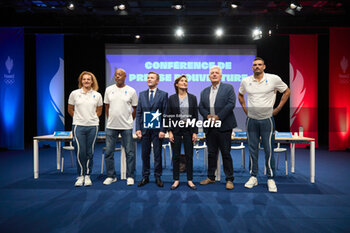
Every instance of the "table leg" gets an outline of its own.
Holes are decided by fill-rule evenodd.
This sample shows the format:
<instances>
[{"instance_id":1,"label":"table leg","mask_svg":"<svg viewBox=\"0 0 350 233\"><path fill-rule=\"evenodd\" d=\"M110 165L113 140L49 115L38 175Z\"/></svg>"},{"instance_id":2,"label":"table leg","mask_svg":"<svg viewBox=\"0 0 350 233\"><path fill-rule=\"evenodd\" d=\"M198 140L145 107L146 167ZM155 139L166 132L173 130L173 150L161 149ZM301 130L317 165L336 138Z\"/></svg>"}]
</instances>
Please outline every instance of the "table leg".
<instances>
[{"instance_id":1,"label":"table leg","mask_svg":"<svg viewBox=\"0 0 350 233\"><path fill-rule=\"evenodd\" d=\"M291 172L294 173L295 173L295 143L291 143Z\"/></svg>"},{"instance_id":2,"label":"table leg","mask_svg":"<svg viewBox=\"0 0 350 233\"><path fill-rule=\"evenodd\" d=\"M33 140L33 152L34 168L34 179L38 179L39 175L39 153L38 144L38 140Z\"/></svg>"},{"instance_id":3,"label":"table leg","mask_svg":"<svg viewBox=\"0 0 350 233\"><path fill-rule=\"evenodd\" d=\"M125 180L126 178L126 154L125 149L122 145L121 148L121 180Z\"/></svg>"},{"instance_id":4,"label":"table leg","mask_svg":"<svg viewBox=\"0 0 350 233\"><path fill-rule=\"evenodd\" d=\"M56 148L57 164L57 170L60 170L61 168L61 160L60 162L61 158L61 140L56 140Z\"/></svg>"},{"instance_id":5,"label":"table leg","mask_svg":"<svg viewBox=\"0 0 350 233\"><path fill-rule=\"evenodd\" d=\"M310 144L310 181L311 183L315 183L315 141L311 141Z\"/></svg>"}]
</instances>

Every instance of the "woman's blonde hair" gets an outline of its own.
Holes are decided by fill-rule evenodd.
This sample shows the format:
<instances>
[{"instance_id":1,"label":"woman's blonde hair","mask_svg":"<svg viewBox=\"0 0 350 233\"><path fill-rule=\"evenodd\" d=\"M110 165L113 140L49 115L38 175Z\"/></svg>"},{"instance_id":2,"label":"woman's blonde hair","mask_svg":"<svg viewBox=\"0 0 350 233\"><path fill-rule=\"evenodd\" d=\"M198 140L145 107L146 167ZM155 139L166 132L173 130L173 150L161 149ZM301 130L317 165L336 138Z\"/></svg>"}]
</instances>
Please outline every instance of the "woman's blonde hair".
<instances>
[{"instance_id":1,"label":"woman's blonde hair","mask_svg":"<svg viewBox=\"0 0 350 233\"><path fill-rule=\"evenodd\" d=\"M99 88L97 80L94 74L90 72L86 71L84 71L79 75L78 82L79 88L82 88L83 84L82 86L82 79L84 75L89 75L92 79L93 83L92 81L92 89L96 91L98 91Z\"/></svg>"},{"instance_id":2,"label":"woman's blonde hair","mask_svg":"<svg viewBox=\"0 0 350 233\"><path fill-rule=\"evenodd\" d=\"M178 84L181 79L183 78L187 79L185 80L188 81L186 75L182 75L178 77L177 77L174 82L174 85L176 93L178 94L178 87L175 85ZM187 93L187 88L186 91Z\"/></svg>"}]
</instances>

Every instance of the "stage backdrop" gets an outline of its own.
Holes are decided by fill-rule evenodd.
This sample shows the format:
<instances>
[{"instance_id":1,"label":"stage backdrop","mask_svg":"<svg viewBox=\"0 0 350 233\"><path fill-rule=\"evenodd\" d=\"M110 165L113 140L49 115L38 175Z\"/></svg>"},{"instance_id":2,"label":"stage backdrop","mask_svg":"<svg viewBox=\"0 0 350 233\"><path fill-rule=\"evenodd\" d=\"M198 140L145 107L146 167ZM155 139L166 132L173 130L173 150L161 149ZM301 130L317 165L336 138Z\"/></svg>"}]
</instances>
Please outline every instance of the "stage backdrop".
<instances>
[{"instance_id":1,"label":"stage backdrop","mask_svg":"<svg viewBox=\"0 0 350 233\"><path fill-rule=\"evenodd\" d=\"M350 71L349 67L350 55L350 28L330 28L329 49L329 123L329 150L343 150L350 147Z\"/></svg>"},{"instance_id":2,"label":"stage backdrop","mask_svg":"<svg viewBox=\"0 0 350 233\"><path fill-rule=\"evenodd\" d=\"M253 45L226 45L224 46L216 45L129 45L125 46L108 44L106 47L106 86L115 84L114 75L115 68L123 68L127 74L127 78L126 83L137 90L138 95L142 91L148 88L146 82L148 72L153 71L160 74L160 81L158 87L162 90L166 91L170 95L175 94L174 81L179 75L186 74L188 79L188 91L196 96L199 103L200 93L205 87L212 85L208 76L210 67L217 65L221 67L223 72L222 81L233 85L236 95L236 107L234 111L238 126L236 127L245 130L245 123L246 117L238 101L238 91L242 79L252 74L252 62L256 55L256 47Z\"/></svg>"},{"instance_id":3,"label":"stage backdrop","mask_svg":"<svg viewBox=\"0 0 350 233\"><path fill-rule=\"evenodd\" d=\"M0 147L11 149L24 149L24 33L23 28L0 28L0 76L1 74L0 83Z\"/></svg>"},{"instance_id":4,"label":"stage backdrop","mask_svg":"<svg viewBox=\"0 0 350 233\"><path fill-rule=\"evenodd\" d=\"M317 66L317 35L290 35L290 87L291 91L290 100L290 132L299 132L299 127L303 126L303 135L306 137L311 137L316 139L315 143L318 147L318 97L317 99L318 91L318 84L317 80L318 76L317 71L318 67ZM298 147L305 146L298 144Z\"/></svg>"},{"instance_id":5,"label":"stage backdrop","mask_svg":"<svg viewBox=\"0 0 350 233\"><path fill-rule=\"evenodd\" d=\"M36 34L36 59L37 67L36 65L37 77L37 131L38 135L42 135L51 134L56 131L64 130L64 51L64 38L62 34Z\"/></svg>"}]
</instances>

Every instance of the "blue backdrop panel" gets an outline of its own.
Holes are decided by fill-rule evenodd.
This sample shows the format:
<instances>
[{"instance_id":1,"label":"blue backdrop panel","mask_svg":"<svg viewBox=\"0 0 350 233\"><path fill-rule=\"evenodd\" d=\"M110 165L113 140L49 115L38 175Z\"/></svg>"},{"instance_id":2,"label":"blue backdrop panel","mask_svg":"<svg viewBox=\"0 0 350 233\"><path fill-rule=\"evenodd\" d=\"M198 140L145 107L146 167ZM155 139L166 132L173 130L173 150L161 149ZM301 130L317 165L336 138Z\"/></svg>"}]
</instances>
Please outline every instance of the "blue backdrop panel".
<instances>
[{"instance_id":1,"label":"blue backdrop panel","mask_svg":"<svg viewBox=\"0 0 350 233\"><path fill-rule=\"evenodd\" d=\"M11 149L24 149L24 33L23 28L0 28L0 108L0 147Z\"/></svg>"},{"instance_id":2,"label":"blue backdrop panel","mask_svg":"<svg viewBox=\"0 0 350 233\"><path fill-rule=\"evenodd\" d=\"M37 131L38 135L42 135L51 134L55 131L60 130L64 130L64 51L64 36L61 34L36 34L36 40L37 88Z\"/></svg>"}]
</instances>

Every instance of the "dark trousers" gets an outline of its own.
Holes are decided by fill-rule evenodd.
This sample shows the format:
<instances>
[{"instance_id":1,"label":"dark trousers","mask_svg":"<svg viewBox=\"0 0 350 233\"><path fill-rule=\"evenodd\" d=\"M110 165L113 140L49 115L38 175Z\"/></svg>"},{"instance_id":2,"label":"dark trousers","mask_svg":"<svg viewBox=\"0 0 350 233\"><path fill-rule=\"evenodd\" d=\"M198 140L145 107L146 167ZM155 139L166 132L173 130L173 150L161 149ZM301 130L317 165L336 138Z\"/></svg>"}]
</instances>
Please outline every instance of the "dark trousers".
<instances>
[{"instance_id":1,"label":"dark trousers","mask_svg":"<svg viewBox=\"0 0 350 233\"><path fill-rule=\"evenodd\" d=\"M186 160L186 164L187 180L190 181L193 179L193 148L192 137L192 133L189 129L185 131L174 134L174 143L170 144L172 145L173 155L172 160L173 158L173 179L175 180L179 180L179 169L180 161L181 147L182 141L184 144L185 154Z\"/></svg>"},{"instance_id":2,"label":"dark trousers","mask_svg":"<svg viewBox=\"0 0 350 233\"><path fill-rule=\"evenodd\" d=\"M234 181L233 172L233 164L230 152L231 148L231 136L232 130L221 132L217 129L210 129L206 136L208 148L208 176L211 180L215 180L215 172L217 167L218 151L220 149L222 156L223 166L226 177L226 181Z\"/></svg>"},{"instance_id":3,"label":"dark trousers","mask_svg":"<svg viewBox=\"0 0 350 233\"><path fill-rule=\"evenodd\" d=\"M162 145L163 139L159 139L159 130L147 130L145 134L142 137L141 143L142 147L142 159L143 163L142 170L142 174L143 178L148 178L150 175L150 161L151 143L153 143L154 165L154 175L156 178L161 176L162 174L162 158L161 154L162 150Z\"/></svg>"}]
</instances>

